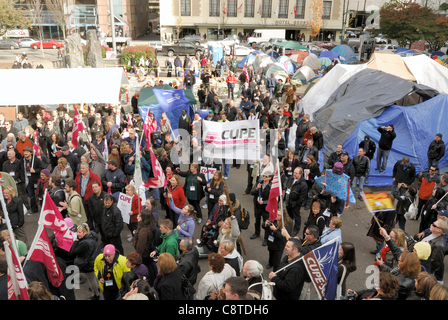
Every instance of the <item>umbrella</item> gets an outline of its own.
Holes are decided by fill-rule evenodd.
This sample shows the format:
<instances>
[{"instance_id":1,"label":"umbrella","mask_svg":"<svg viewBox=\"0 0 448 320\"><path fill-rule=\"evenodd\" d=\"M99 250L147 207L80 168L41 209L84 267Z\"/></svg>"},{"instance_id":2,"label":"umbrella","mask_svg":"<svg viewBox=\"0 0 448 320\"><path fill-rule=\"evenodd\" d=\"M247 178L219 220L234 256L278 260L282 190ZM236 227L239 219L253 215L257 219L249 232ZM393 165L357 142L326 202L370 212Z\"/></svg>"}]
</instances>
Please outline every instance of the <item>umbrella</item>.
<instances>
[{"instance_id":1,"label":"umbrella","mask_svg":"<svg viewBox=\"0 0 448 320\"><path fill-rule=\"evenodd\" d=\"M325 57L322 57L317 60L322 64L320 65L327 67L331 65L331 60L329 58Z\"/></svg>"},{"instance_id":2,"label":"umbrella","mask_svg":"<svg viewBox=\"0 0 448 320\"><path fill-rule=\"evenodd\" d=\"M284 42L279 42L274 44L274 46L277 46L282 47L288 49L295 49L308 50L308 48L299 44L299 43L292 41L282 41Z\"/></svg>"},{"instance_id":3,"label":"umbrella","mask_svg":"<svg viewBox=\"0 0 448 320\"><path fill-rule=\"evenodd\" d=\"M331 51L336 52L342 58L344 58L340 61L344 63L349 63L356 62L358 61L356 56L353 50L350 46L342 44L343 45L339 45L333 48Z\"/></svg>"}]
</instances>

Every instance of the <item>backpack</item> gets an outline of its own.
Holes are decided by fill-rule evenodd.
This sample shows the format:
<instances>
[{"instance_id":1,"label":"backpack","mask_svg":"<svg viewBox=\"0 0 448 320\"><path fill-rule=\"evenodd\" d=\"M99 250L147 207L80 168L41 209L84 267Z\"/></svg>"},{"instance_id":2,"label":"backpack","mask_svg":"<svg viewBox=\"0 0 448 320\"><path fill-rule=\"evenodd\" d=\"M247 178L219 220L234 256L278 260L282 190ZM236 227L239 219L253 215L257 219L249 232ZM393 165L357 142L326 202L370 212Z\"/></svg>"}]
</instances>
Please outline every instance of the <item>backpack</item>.
<instances>
[{"instance_id":1,"label":"backpack","mask_svg":"<svg viewBox=\"0 0 448 320\"><path fill-rule=\"evenodd\" d=\"M154 230L153 239L151 245L152 250L153 250L159 246L162 242L163 241L161 238L162 234L159 226L157 222Z\"/></svg>"},{"instance_id":2,"label":"backpack","mask_svg":"<svg viewBox=\"0 0 448 320\"><path fill-rule=\"evenodd\" d=\"M239 229L241 230L247 230L250 224L250 213L245 208L244 209L240 203L239 209L234 212L235 214L235 216L238 221Z\"/></svg>"},{"instance_id":3,"label":"backpack","mask_svg":"<svg viewBox=\"0 0 448 320\"><path fill-rule=\"evenodd\" d=\"M414 220L417 214L418 210L418 208L415 202L415 198L414 200L410 205L407 212L404 215L407 221L408 220Z\"/></svg>"}]
</instances>

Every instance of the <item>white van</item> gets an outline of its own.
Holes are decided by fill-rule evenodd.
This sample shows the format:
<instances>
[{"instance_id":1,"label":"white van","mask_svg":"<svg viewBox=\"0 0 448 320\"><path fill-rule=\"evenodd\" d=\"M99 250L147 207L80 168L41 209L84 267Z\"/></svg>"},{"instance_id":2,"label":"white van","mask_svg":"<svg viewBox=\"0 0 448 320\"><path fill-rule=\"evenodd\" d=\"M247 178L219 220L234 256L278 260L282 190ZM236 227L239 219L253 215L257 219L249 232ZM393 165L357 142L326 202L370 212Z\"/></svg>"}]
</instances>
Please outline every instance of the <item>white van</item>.
<instances>
[{"instance_id":1,"label":"white van","mask_svg":"<svg viewBox=\"0 0 448 320\"><path fill-rule=\"evenodd\" d=\"M251 37L248 38L248 42L251 46L256 43L267 42L272 38L283 39L285 39L286 33L286 29L255 29Z\"/></svg>"}]
</instances>

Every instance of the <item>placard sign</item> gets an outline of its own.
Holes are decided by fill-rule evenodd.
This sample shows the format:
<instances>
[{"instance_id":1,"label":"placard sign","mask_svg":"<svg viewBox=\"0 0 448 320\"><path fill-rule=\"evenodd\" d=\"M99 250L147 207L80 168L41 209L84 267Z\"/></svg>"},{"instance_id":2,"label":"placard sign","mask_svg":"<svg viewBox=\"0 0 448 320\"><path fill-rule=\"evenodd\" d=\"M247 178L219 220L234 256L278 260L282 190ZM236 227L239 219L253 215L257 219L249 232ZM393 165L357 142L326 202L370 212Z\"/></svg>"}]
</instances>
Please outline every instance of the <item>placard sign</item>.
<instances>
[{"instance_id":1,"label":"placard sign","mask_svg":"<svg viewBox=\"0 0 448 320\"><path fill-rule=\"evenodd\" d=\"M117 207L121 212L123 218L123 222L127 224L131 223L130 222L130 217L129 213L131 212L132 206L132 202L133 196L129 196L123 193L119 193L119 199L117 205Z\"/></svg>"}]
</instances>

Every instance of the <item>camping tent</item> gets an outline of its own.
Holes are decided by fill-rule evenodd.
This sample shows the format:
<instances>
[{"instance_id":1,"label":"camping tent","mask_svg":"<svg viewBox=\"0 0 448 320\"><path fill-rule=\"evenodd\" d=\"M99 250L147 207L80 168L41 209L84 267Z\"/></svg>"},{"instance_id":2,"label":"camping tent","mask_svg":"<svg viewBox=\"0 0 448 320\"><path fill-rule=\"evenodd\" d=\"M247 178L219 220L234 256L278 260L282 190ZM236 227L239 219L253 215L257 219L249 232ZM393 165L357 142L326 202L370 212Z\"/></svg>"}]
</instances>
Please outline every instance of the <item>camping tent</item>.
<instances>
[{"instance_id":1,"label":"camping tent","mask_svg":"<svg viewBox=\"0 0 448 320\"><path fill-rule=\"evenodd\" d=\"M405 156L409 157L411 162L415 165L417 173L423 170L427 170L427 153L428 147L438 132L448 132L448 123L442 119L448 119L448 96L441 94L429 100L417 105L405 107L393 106L386 108L380 116L361 121L344 143L344 150L348 151L351 160L357 153L359 143L364 139L365 135L369 135L371 140L377 145L380 137L377 128L384 125L393 124L397 136L393 143L391 151L389 155L387 168L385 173L380 173L374 170L376 166L376 153L371 162L370 169L369 186L390 186L392 183L392 172L394 164ZM448 152L439 163L440 168L448 164Z\"/></svg>"},{"instance_id":2,"label":"camping tent","mask_svg":"<svg viewBox=\"0 0 448 320\"><path fill-rule=\"evenodd\" d=\"M415 56L403 57L404 62L409 69L416 78L417 83L425 85L433 88L437 90L441 93L448 94L448 69L442 66L425 55L419 55Z\"/></svg>"},{"instance_id":3,"label":"camping tent","mask_svg":"<svg viewBox=\"0 0 448 320\"><path fill-rule=\"evenodd\" d=\"M358 62L357 57L354 52L352 48L347 45L343 44L337 46L330 50L340 55L340 61L343 63L349 63Z\"/></svg>"},{"instance_id":4,"label":"camping tent","mask_svg":"<svg viewBox=\"0 0 448 320\"><path fill-rule=\"evenodd\" d=\"M278 52L277 52L272 49L270 49L268 50L264 53L276 59L280 56Z\"/></svg>"},{"instance_id":5,"label":"camping tent","mask_svg":"<svg viewBox=\"0 0 448 320\"><path fill-rule=\"evenodd\" d=\"M303 106L305 113L310 115L310 120L313 121L314 113L324 106L330 96L338 87L352 76L361 70L366 68L366 64L356 65L351 65L337 64L315 85L312 88L309 92L299 103Z\"/></svg>"},{"instance_id":6,"label":"camping tent","mask_svg":"<svg viewBox=\"0 0 448 320\"><path fill-rule=\"evenodd\" d=\"M252 65L256 58L257 54L253 54L253 51L252 53L243 58L238 64L238 68L244 68L244 65Z\"/></svg>"},{"instance_id":7,"label":"camping tent","mask_svg":"<svg viewBox=\"0 0 448 320\"><path fill-rule=\"evenodd\" d=\"M327 67L331 65L331 60L329 58L325 57L321 57L317 60L322 64L320 65Z\"/></svg>"},{"instance_id":8,"label":"camping tent","mask_svg":"<svg viewBox=\"0 0 448 320\"><path fill-rule=\"evenodd\" d=\"M264 69L263 73L263 77L267 79L268 78L270 77L271 73L273 73L276 79L282 79L284 82L288 76L287 71L283 65L279 63L273 63L275 64L270 64Z\"/></svg>"},{"instance_id":9,"label":"camping tent","mask_svg":"<svg viewBox=\"0 0 448 320\"><path fill-rule=\"evenodd\" d=\"M374 52L370 59L367 63L367 67L371 69L378 70L394 75L398 76L398 77L412 81L416 81L416 79L412 73L410 72L403 59L400 55L385 53Z\"/></svg>"},{"instance_id":10,"label":"camping tent","mask_svg":"<svg viewBox=\"0 0 448 320\"><path fill-rule=\"evenodd\" d=\"M274 46L282 47L286 49L293 49L308 50L308 48L299 44L299 43L292 41L282 41L284 42L280 42L274 43Z\"/></svg>"},{"instance_id":11,"label":"camping tent","mask_svg":"<svg viewBox=\"0 0 448 320\"><path fill-rule=\"evenodd\" d=\"M320 53L319 57L322 58L326 57L330 59L332 62L334 59L335 58L339 58L339 54L337 52L331 51L324 51Z\"/></svg>"},{"instance_id":12,"label":"camping tent","mask_svg":"<svg viewBox=\"0 0 448 320\"><path fill-rule=\"evenodd\" d=\"M292 79L300 79L303 84L307 83L314 79L316 76L315 72L309 67L307 66L303 66L299 68L293 76Z\"/></svg>"},{"instance_id":13,"label":"camping tent","mask_svg":"<svg viewBox=\"0 0 448 320\"><path fill-rule=\"evenodd\" d=\"M254 70L256 70L259 68L263 69L264 68L269 64L277 62L276 59L271 56L264 54L261 54L257 55L252 65L253 65ZM261 75L261 72L260 73Z\"/></svg>"},{"instance_id":14,"label":"camping tent","mask_svg":"<svg viewBox=\"0 0 448 320\"><path fill-rule=\"evenodd\" d=\"M60 69L4 69L0 70L0 88L2 88L2 93L0 96L0 105L42 105L75 104L84 103L89 104L98 103L115 104L119 103L120 86L130 84L124 72L123 68L62 68ZM23 84L26 81L31 84L24 89Z\"/></svg>"},{"instance_id":15,"label":"camping tent","mask_svg":"<svg viewBox=\"0 0 448 320\"><path fill-rule=\"evenodd\" d=\"M291 53L290 58L291 60L298 63L302 63L305 58L309 55L309 52L305 51L296 51Z\"/></svg>"},{"instance_id":16,"label":"camping tent","mask_svg":"<svg viewBox=\"0 0 448 320\"><path fill-rule=\"evenodd\" d=\"M311 68L313 70L317 70L321 69L322 66L318 59L318 58L313 55L310 55L304 59L302 63L302 66L307 66Z\"/></svg>"},{"instance_id":17,"label":"camping tent","mask_svg":"<svg viewBox=\"0 0 448 320\"><path fill-rule=\"evenodd\" d=\"M324 141L324 147L330 152L334 152L337 145L346 141L349 136L360 122L371 118L380 116L385 108L394 104L405 106L414 105L429 99L439 94L436 90L380 71L367 68L358 72L336 89L321 109L314 114L313 124L322 131L327 130ZM310 90L312 90L323 81L321 81Z\"/></svg>"}]
</instances>

